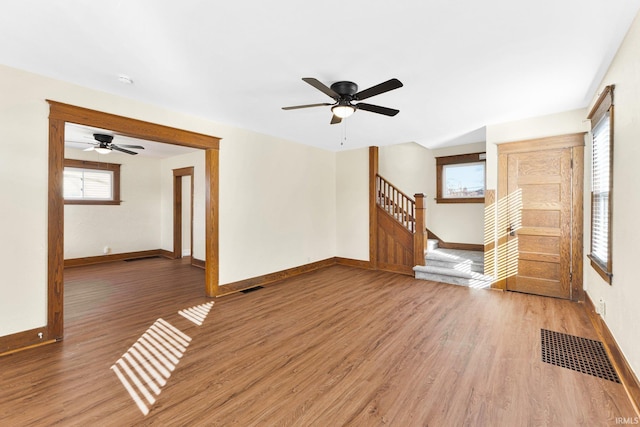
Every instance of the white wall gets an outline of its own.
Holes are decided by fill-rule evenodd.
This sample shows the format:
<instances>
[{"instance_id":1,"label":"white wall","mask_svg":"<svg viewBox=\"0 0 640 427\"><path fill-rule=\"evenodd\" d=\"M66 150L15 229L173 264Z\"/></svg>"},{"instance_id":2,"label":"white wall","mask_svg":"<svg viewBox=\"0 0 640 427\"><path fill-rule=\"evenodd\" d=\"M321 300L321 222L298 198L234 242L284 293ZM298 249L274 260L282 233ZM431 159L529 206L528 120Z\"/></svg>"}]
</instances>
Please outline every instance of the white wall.
<instances>
[{"instance_id":1,"label":"white wall","mask_svg":"<svg viewBox=\"0 0 640 427\"><path fill-rule=\"evenodd\" d=\"M336 156L336 209L337 215L336 234L337 240L336 256L359 260L369 261L369 148L363 148L338 152Z\"/></svg>"},{"instance_id":2,"label":"white wall","mask_svg":"<svg viewBox=\"0 0 640 427\"><path fill-rule=\"evenodd\" d=\"M155 249L160 248L160 162L156 159L128 155L115 152L105 155L101 155L94 151L88 152L81 150L66 148L64 158L114 163L121 164L121 205L64 205L64 259L103 255L104 246L110 247L113 254Z\"/></svg>"},{"instance_id":3,"label":"white wall","mask_svg":"<svg viewBox=\"0 0 640 427\"><path fill-rule=\"evenodd\" d=\"M0 237L5 244L0 246L0 259L3 276L0 286L0 336L45 326L47 312L47 219L48 179L48 99L192 131L221 137L220 204L220 282L225 283L268 273L334 256L336 252L336 207L335 154L228 126L205 119L176 112L0 65L0 139L4 143L0 157L0 193L3 197L2 220L0 224ZM194 229L195 236L205 234Z\"/></svg>"},{"instance_id":4,"label":"white wall","mask_svg":"<svg viewBox=\"0 0 640 427\"><path fill-rule=\"evenodd\" d=\"M585 290L596 305L602 297L606 305L604 319L637 377L640 377L640 336L636 326L640 323L640 284L638 278L638 243L640 239L640 228L638 224L638 216L640 206L640 54L640 14L635 20L591 103L590 109L605 85L615 84L614 101L614 154L613 197L612 258L613 278L610 286L593 270L585 256L584 264ZM586 149L585 208L585 255L589 253L590 211L590 151Z\"/></svg>"},{"instance_id":5,"label":"white wall","mask_svg":"<svg viewBox=\"0 0 640 427\"><path fill-rule=\"evenodd\" d=\"M464 154L485 151L485 142L481 142L452 147L430 150L415 143L409 143L379 147L379 173L411 198L417 193L425 193L427 203L427 227L446 242L455 243L484 244L484 207L483 203L454 204L436 203L436 157Z\"/></svg>"}]
</instances>

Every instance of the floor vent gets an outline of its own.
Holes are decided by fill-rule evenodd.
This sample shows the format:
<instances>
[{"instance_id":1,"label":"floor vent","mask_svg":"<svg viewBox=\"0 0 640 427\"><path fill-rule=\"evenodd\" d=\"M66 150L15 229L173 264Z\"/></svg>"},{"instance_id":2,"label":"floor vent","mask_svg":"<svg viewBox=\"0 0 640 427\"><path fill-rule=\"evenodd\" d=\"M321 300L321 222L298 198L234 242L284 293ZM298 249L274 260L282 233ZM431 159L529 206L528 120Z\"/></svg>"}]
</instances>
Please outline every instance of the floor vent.
<instances>
[{"instance_id":1,"label":"floor vent","mask_svg":"<svg viewBox=\"0 0 640 427\"><path fill-rule=\"evenodd\" d=\"M261 286L257 286L252 288L242 290L241 292L245 294L256 291L264 288Z\"/></svg>"},{"instance_id":2,"label":"floor vent","mask_svg":"<svg viewBox=\"0 0 640 427\"><path fill-rule=\"evenodd\" d=\"M542 360L543 362L569 369L618 383L621 382L611 363L607 355L602 342L579 337L562 333L541 329L541 338Z\"/></svg>"},{"instance_id":3,"label":"floor vent","mask_svg":"<svg viewBox=\"0 0 640 427\"><path fill-rule=\"evenodd\" d=\"M144 260L158 258L160 258L160 256L154 255L155 256L150 256L137 258L127 259L123 260L126 262L130 262Z\"/></svg>"}]
</instances>

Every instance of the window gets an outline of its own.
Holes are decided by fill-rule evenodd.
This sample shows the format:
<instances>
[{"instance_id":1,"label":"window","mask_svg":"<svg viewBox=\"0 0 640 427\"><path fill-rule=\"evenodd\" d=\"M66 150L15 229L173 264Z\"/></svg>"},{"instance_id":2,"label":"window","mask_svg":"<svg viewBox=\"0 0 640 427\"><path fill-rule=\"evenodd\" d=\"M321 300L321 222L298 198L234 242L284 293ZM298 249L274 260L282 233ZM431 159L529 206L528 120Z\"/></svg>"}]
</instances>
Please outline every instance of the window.
<instances>
[{"instance_id":1,"label":"window","mask_svg":"<svg viewBox=\"0 0 640 427\"><path fill-rule=\"evenodd\" d=\"M65 204L90 204L97 205L101 204L110 205L120 205L120 165L108 163L86 161L69 159L64 159L63 190Z\"/></svg>"},{"instance_id":2,"label":"window","mask_svg":"<svg viewBox=\"0 0 640 427\"><path fill-rule=\"evenodd\" d=\"M485 173L486 157L485 153L474 153L461 155L441 157L436 158L437 172L437 195L436 199L438 203L484 203L485 183Z\"/></svg>"},{"instance_id":3,"label":"window","mask_svg":"<svg viewBox=\"0 0 640 427\"><path fill-rule=\"evenodd\" d=\"M591 252L589 256L593 268L611 285L612 278L611 241L611 222L613 178L613 136L614 132L613 119L613 93L614 85L606 87L596 102L588 117L591 121L592 145L591 220Z\"/></svg>"}]
</instances>

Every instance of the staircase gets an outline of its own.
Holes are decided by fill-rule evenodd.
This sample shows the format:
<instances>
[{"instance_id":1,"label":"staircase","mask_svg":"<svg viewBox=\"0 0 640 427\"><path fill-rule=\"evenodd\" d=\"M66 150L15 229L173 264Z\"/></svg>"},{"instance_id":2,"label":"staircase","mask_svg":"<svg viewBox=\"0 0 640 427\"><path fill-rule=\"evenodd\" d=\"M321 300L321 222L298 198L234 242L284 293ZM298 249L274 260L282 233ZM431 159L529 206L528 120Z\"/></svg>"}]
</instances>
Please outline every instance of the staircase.
<instances>
[{"instance_id":1,"label":"staircase","mask_svg":"<svg viewBox=\"0 0 640 427\"><path fill-rule=\"evenodd\" d=\"M438 241L430 238L427 243L427 249L425 259L425 265L416 265L413 269L417 279L427 280L477 288L488 288L491 286L492 278L484 275L484 253L479 251L474 251L454 249L444 249L438 247Z\"/></svg>"}]
</instances>

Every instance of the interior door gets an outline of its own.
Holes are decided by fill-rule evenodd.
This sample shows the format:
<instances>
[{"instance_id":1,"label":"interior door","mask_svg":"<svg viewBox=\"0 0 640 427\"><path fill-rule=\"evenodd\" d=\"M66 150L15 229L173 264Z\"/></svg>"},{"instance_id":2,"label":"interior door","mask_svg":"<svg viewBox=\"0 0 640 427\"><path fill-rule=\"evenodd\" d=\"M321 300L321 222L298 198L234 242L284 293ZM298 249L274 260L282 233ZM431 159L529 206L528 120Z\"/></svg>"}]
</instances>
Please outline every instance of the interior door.
<instances>
[{"instance_id":1,"label":"interior door","mask_svg":"<svg viewBox=\"0 0 640 427\"><path fill-rule=\"evenodd\" d=\"M506 279L506 290L570 299L571 295L572 241L572 148L508 154L507 163L507 187L508 191L506 223L507 249L507 264L511 270Z\"/></svg>"}]
</instances>

